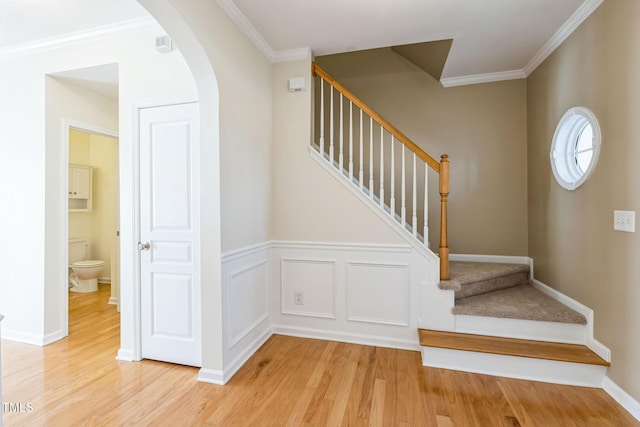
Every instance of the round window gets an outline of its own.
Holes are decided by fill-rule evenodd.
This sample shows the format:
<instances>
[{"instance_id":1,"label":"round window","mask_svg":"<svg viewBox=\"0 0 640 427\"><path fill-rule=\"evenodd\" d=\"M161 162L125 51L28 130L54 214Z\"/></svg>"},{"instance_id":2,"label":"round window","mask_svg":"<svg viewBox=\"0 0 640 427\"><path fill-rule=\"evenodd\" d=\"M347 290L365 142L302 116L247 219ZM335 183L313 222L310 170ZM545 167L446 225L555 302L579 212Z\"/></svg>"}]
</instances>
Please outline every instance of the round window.
<instances>
[{"instance_id":1,"label":"round window","mask_svg":"<svg viewBox=\"0 0 640 427\"><path fill-rule=\"evenodd\" d=\"M597 162L601 143L601 135L599 125L595 116L591 111L583 107L575 107L568 110L561 119L555 131L551 148L550 157L553 173L558 183L567 190L573 190L579 187L591 174Z\"/></svg>"}]
</instances>

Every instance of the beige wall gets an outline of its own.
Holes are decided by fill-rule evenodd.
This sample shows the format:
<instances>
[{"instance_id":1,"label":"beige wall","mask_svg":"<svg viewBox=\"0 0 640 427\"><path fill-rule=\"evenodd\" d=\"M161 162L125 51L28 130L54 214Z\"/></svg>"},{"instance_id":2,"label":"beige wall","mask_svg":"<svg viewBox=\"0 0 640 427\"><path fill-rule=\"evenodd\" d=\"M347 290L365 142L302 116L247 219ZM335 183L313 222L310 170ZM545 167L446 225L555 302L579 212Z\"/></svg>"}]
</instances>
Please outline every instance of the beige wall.
<instances>
[{"instance_id":1,"label":"beige wall","mask_svg":"<svg viewBox=\"0 0 640 427\"><path fill-rule=\"evenodd\" d=\"M613 210L639 210L640 156L640 85L638 79L640 75L640 2L633 0L607 1L528 78L529 255L534 259L537 278L593 309L595 314L595 338L611 349L613 362L608 375L636 399L640 399L640 342L637 331L640 327L640 242L638 235L613 231ZM555 127L566 110L575 106L583 106L592 110L598 119L602 132L602 146L598 164L589 180L576 191L565 191L555 181L550 167L549 151Z\"/></svg>"},{"instance_id":2,"label":"beige wall","mask_svg":"<svg viewBox=\"0 0 640 427\"><path fill-rule=\"evenodd\" d=\"M509 255L527 255L526 84L524 80L501 82L450 88L444 88L432 77L389 49L378 49L316 58L317 63L436 159L443 153L449 154L451 165L451 192L449 200L449 245L452 253L471 253ZM438 248L439 200L436 179L430 178L430 242L432 248Z\"/></svg>"},{"instance_id":3,"label":"beige wall","mask_svg":"<svg viewBox=\"0 0 640 427\"><path fill-rule=\"evenodd\" d=\"M339 182L310 157L309 150L311 135L311 91L292 93L287 90L288 78L304 76L309 81L311 74L311 58L303 61L275 63L273 74L273 135L274 145L272 155L273 168L272 239L279 240L326 242L383 243L405 243L402 239L374 213L352 194Z\"/></svg>"}]
</instances>

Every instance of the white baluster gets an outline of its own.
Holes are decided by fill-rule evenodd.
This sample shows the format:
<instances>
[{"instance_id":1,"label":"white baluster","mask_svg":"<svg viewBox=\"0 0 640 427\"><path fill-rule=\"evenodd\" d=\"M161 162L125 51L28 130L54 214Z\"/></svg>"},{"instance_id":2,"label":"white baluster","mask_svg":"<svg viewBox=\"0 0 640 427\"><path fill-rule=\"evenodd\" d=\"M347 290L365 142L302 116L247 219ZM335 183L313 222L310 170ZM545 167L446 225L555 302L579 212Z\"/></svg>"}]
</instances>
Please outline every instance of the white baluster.
<instances>
[{"instance_id":1,"label":"white baluster","mask_svg":"<svg viewBox=\"0 0 640 427\"><path fill-rule=\"evenodd\" d=\"M401 224L404 229L406 226L406 175L405 152L405 147L406 146L402 145L401 170Z\"/></svg>"},{"instance_id":2,"label":"white baluster","mask_svg":"<svg viewBox=\"0 0 640 427\"><path fill-rule=\"evenodd\" d=\"M343 119L343 95L344 94L340 93L340 109L339 107L340 116L339 125L340 137L339 144L340 142L339 151L339 170L342 175L343 171L343 148L344 142Z\"/></svg>"},{"instance_id":3,"label":"white baluster","mask_svg":"<svg viewBox=\"0 0 640 427\"><path fill-rule=\"evenodd\" d=\"M374 119L370 118L370 127L369 131L370 135L370 152L369 165L370 169L369 178L369 195L371 199L373 199L374 191L373 168L373 120Z\"/></svg>"},{"instance_id":4,"label":"white baluster","mask_svg":"<svg viewBox=\"0 0 640 427\"><path fill-rule=\"evenodd\" d=\"M395 140L393 135L391 135L391 169L390 173L391 178L390 193L390 214L392 218L395 218Z\"/></svg>"},{"instance_id":5,"label":"white baluster","mask_svg":"<svg viewBox=\"0 0 640 427\"><path fill-rule=\"evenodd\" d=\"M364 164L363 153L363 112L364 111L360 110L360 128L359 151L359 185L362 191L364 185L363 183L364 177L363 162Z\"/></svg>"},{"instance_id":6,"label":"white baluster","mask_svg":"<svg viewBox=\"0 0 640 427\"><path fill-rule=\"evenodd\" d=\"M324 79L320 77L320 135L320 152L323 158L325 154L324 150L325 146L324 135Z\"/></svg>"},{"instance_id":7,"label":"white baluster","mask_svg":"<svg viewBox=\"0 0 640 427\"><path fill-rule=\"evenodd\" d=\"M330 164L333 165L334 159L334 105L333 98L334 90L333 86L329 86L331 91L330 94L330 137L329 158Z\"/></svg>"},{"instance_id":8,"label":"white baluster","mask_svg":"<svg viewBox=\"0 0 640 427\"><path fill-rule=\"evenodd\" d=\"M379 202L381 207L384 208L384 128L380 125L380 190L379 194L380 198Z\"/></svg>"},{"instance_id":9,"label":"white baluster","mask_svg":"<svg viewBox=\"0 0 640 427\"><path fill-rule=\"evenodd\" d=\"M425 162L425 168L424 191L424 214L423 241L424 245L428 247L429 243L428 238L429 234L428 229L428 178L429 166Z\"/></svg>"},{"instance_id":10,"label":"white baluster","mask_svg":"<svg viewBox=\"0 0 640 427\"><path fill-rule=\"evenodd\" d=\"M353 184L353 104L350 100L349 117L349 167L348 165L349 171L349 181Z\"/></svg>"},{"instance_id":11,"label":"white baluster","mask_svg":"<svg viewBox=\"0 0 640 427\"><path fill-rule=\"evenodd\" d=\"M413 192L412 215L412 232L414 237L418 236L417 235L417 187L416 189L417 180L416 159L417 157L414 151L413 156Z\"/></svg>"}]
</instances>

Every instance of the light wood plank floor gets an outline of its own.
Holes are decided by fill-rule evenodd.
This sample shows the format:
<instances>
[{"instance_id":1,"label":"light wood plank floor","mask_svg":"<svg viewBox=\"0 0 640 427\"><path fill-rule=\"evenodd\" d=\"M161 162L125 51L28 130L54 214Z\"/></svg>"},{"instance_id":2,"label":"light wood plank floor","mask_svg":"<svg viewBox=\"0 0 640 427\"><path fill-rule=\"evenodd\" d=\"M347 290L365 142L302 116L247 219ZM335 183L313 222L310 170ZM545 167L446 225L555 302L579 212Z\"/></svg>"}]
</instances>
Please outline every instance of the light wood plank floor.
<instances>
[{"instance_id":1,"label":"light wood plank floor","mask_svg":"<svg viewBox=\"0 0 640 427\"><path fill-rule=\"evenodd\" d=\"M279 336L271 337L225 387L195 382L198 369L152 361L122 362L115 360L119 342L119 318L114 306L107 305L109 286L101 285L98 294L72 294L70 300L70 336L44 348L6 341L2 342L4 402L31 404L31 412L5 413L5 426L202 426L529 426L636 426L640 425L602 390L531 382L421 367L419 353L358 345Z\"/></svg>"}]
</instances>

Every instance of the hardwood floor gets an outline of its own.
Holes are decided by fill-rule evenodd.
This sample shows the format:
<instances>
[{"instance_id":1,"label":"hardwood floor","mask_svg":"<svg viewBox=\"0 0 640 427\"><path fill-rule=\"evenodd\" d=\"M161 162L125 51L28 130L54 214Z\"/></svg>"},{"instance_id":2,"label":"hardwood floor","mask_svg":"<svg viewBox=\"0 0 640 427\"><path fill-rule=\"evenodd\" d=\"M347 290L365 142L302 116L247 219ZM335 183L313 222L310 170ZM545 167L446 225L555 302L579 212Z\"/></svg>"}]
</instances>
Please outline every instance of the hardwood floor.
<instances>
[{"instance_id":1,"label":"hardwood floor","mask_svg":"<svg viewBox=\"0 0 640 427\"><path fill-rule=\"evenodd\" d=\"M226 386L197 383L196 378L198 369L152 361L122 362L115 360L119 342L119 317L114 306L107 305L109 287L101 284L99 293L70 295L70 337L43 348L7 341L2 341L3 402L22 403L23 412L5 412L5 426L136 426L141 425L164 426L361 426L640 426L638 422L602 390L532 382L421 367L420 353L358 345L281 336L272 336Z\"/></svg>"}]
</instances>

